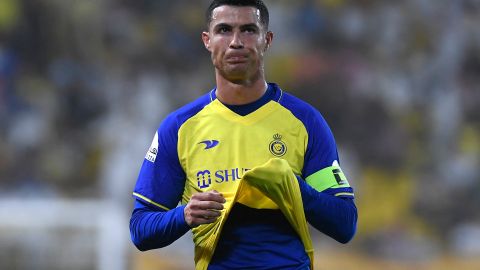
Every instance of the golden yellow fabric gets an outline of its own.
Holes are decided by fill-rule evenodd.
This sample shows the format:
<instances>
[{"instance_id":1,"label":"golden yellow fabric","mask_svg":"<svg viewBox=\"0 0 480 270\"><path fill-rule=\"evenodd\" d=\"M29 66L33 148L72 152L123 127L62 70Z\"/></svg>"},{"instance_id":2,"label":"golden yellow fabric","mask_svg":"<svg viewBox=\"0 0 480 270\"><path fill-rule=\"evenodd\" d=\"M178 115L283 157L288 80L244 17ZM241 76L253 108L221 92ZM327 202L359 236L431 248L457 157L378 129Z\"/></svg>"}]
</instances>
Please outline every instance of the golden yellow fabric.
<instances>
[{"instance_id":1,"label":"golden yellow fabric","mask_svg":"<svg viewBox=\"0 0 480 270\"><path fill-rule=\"evenodd\" d=\"M275 157L270 150L270 145L278 141L286 145L286 150L281 158L287 160L295 174L301 175L304 164L304 158L308 142L308 134L304 124L288 110L278 103L271 101L255 111L245 116L240 116L229 109L219 101L215 99L198 113L187 120L180 128L178 132L178 149L179 161L186 175L186 180L181 204L186 204L194 193L216 190L224 195L226 201L231 201L236 192L241 178L246 171L265 163L271 158ZM206 150L203 144L198 143L205 140L215 140L219 142L217 146ZM282 136L278 140L273 137L277 136Z\"/></svg>"},{"instance_id":2,"label":"golden yellow fabric","mask_svg":"<svg viewBox=\"0 0 480 270\"><path fill-rule=\"evenodd\" d=\"M303 123L293 115L291 111L274 101L269 102L250 114L243 116L236 114L219 101L215 99L196 114L185 121L178 131L178 142L177 146L179 161L186 175L186 180L181 203L186 204L194 193L215 190L223 194L226 201L222 215L216 222L206 225L202 225L192 229L195 252L196 269L206 269L212 256L222 228L234 203L240 202L252 208L261 209L280 209L284 212L288 207L283 203L278 203L280 193L289 198L285 191L291 189L292 194L297 194L298 202L302 203L298 187L276 186L274 179L287 179L286 174L279 178L279 173L271 169L272 175L262 180L272 185L257 186L251 185L244 177L248 175L252 176L252 169L268 162L272 158L280 157L288 167L290 172L289 176L301 175L308 142L308 133ZM205 148L205 141L216 142L215 147ZM261 188L273 188L276 193L271 194ZM303 209L299 213L303 214Z\"/></svg>"},{"instance_id":3,"label":"golden yellow fabric","mask_svg":"<svg viewBox=\"0 0 480 270\"><path fill-rule=\"evenodd\" d=\"M311 261L311 269L313 270L313 247L304 213L303 205L299 186L296 177L287 161L279 158L272 158L268 162L245 173L242 178L233 199L225 204L225 209L220 218L214 223L200 226L195 229L193 234L200 234L204 237L194 237L194 239L202 239L202 241L195 242L195 261L197 270L206 270L215 250L223 226L234 203L238 202L251 207L260 208L279 208L292 226L298 234Z\"/></svg>"}]
</instances>

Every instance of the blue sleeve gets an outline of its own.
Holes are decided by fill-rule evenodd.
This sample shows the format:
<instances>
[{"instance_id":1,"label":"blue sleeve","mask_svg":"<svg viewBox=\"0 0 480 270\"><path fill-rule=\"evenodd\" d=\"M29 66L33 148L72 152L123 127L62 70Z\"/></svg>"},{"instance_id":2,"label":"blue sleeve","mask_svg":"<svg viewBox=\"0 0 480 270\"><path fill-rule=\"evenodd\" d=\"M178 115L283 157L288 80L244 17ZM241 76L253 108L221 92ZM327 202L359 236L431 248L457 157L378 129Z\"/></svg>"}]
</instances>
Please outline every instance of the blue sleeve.
<instances>
[{"instance_id":1,"label":"blue sleeve","mask_svg":"<svg viewBox=\"0 0 480 270\"><path fill-rule=\"evenodd\" d=\"M320 192L327 191L335 196L348 197L354 197L353 190L350 186L343 172L340 167L340 163L335 140L330 128L320 112L307 103L290 95L286 94L282 102L283 105L287 108L303 123L308 135L307 145L304 157L304 162L302 170L302 178L311 186Z\"/></svg>"},{"instance_id":2,"label":"blue sleeve","mask_svg":"<svg viewBox=\"0 0 480 270\"><path fill-rule=\"evenodd\" d=\"M295 97L288 94L285 94L281 102L283 106L290 110L294 116L302 122L308 134L308 141L304 159L304 163L302 171L302 177L305 179L311 175L323 169L331 166L335 161L339 162L335 140L330 128L320 112L309 104Z\"/></svg>"},{"instance_id":3,"label":"blue sleeve","mask_svg":"<svg viewBox=\"0 0 480 270\"><path fill-rule=\"evenodd\" d=\"M164 247L172 243L186 233L190 228L184 218L184 210L185 206L179 206L169 211L165 211L159 208L155 210L155 207L148 205L137 199L135 205L130 221L130 231L132 241L138 249L142 251Z\"/></svg>"},{"instance_id":4,"label":"blue sleeve","mask_svg":"<svg viewBox=\"0 0 480 270\"><path fill-rule=\"evenodd\" d=\"M350 186L340 167L338 154L335 140L330 128L321 114L317 110L307 103L287 94L283 100L283 105L289 109L304 125L308 134L308 141L304 159L304 165L302 171L302 178L297 176L301 192L305 213L307 220L313 227L338 241L342 243L346 243L351 240L356 231L357 217L357 209L354 203L353 195L353 190Z\"/></svg>"},{"instance_id":5,"label":"blue sleeve","mask_svg":"<svg viewBox=\"0 0 480 270\"><path fill-rule=\"evenodd\" d=\"M319 192L306 183L304 180L297 176L300 188L305 213L307 220L313 227L331 237L341 243L346 243L350 241L355 234L356 230L358 214L353 198L349 197L333 196L329 190Z\"/></svg>"},{"instance_id":6,"label":"blue sleeve","mask_svg":"<svg viewBox=\"0 0 480 270\"><path fill-rule=\"evenodd\" d=\"M154 138L143 162L135 187L133 194L135 198L135 206L130 221L130 228L131 238L136 247L141 251L167 246L187 232L190 228L186 223L184 219L184 206L177 206L181 198L185 183L185 174L179 162L177 153L178 123L175 117L171 115L164 120L155 134Z\"/></svg>"},{"instance_id":7,"label":"blue sleeve","mask_svg":"<svg viewBox=\"0 0 480 270\"><path fill-rule=\"evenodd\" d=\"M211 101L210 92L195 101L180 108L167 116L158 129L143 162L133 193L136 200L135 205L130 221L130 230L132 241L141 250L145 250L163 247L173 242L190 229L184 219L184 206L177 206L181 199L184 190L186 175L180 163L177 150L178 140L178 131L183 123L207 105Z\"/></svg>"},{"instance_id":8,"label":"blue sleeve","mask_svg":"<svg viewBox=\"0 0 480 270\"><path fill-rule=\"evenodd\" d=\"M324 168L331 166L334 161L339 161L335 140L330 128L320 113L317 110L313 109L309 112L310 116L303 121L306 127L308 134L308 140L307 149L305 155L303 171L303 176L306 178L316 172Z\"/></svg>"},{"instance_id":9,"label":"blue sleeve","mask_svg":"<svg viewBox=\"0 0 480 270\"><path fill-rule=\"evenodd\" d=\"M179 124L177 118L173 115L171 115L164 120L155 134L154 138L142 164L133 194L136 199L148 204L167 210L175 208L181 199L185 183L185 174L178 158L177 145Z\"/></svg>"},{"instance_id":10,"label":"blue sleeve","mask_svg":"<svg viewBox=\"0 0 480 270\"><path fill-rule=\"evenodd\" d=\"M349 185L340 167L338 154L334 137L327 123L317 110L312 109L309 113L312 116L305 118L304 122L308 131L309 137L304 163L303 174L307 181L300 178L299 181L305 212L307 220L312 226L341 243L347 243L352 239L356 231L357 217L357 209L354 203L353 196L353 190ZM336 169L341 174L337 175L333 173Z\"/></svg>"}]
</instances>

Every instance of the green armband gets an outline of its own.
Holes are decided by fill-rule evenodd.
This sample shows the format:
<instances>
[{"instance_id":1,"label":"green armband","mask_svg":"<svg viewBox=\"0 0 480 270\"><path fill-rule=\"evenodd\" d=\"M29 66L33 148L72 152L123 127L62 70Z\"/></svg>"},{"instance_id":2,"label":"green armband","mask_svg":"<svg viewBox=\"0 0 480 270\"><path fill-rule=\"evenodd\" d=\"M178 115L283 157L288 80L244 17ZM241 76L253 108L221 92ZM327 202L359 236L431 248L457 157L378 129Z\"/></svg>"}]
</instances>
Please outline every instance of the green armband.
<instances>
[{"instance_id":1,"label":"green armband","mask_svg":"<svg viewBox=\"0 0 480 270\"><path fill-rule=\"evenodd\" d=\"M350 186L344 174L341 169L337 164L333 166L327 167L312 174L305 179L307 183L315 189L320 192L326 189L331 188L337 188L350 187Z\"/></svg>"}]
</instances>

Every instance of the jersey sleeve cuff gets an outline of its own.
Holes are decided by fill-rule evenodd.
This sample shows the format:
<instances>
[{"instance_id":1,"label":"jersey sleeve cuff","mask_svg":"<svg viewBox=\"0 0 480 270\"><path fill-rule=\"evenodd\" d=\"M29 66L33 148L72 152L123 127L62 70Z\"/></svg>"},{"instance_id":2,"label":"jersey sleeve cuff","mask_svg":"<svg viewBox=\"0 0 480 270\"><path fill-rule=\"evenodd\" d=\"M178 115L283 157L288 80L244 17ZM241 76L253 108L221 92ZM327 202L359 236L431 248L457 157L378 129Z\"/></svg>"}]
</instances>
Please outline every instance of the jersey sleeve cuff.
<instances>
[{"instance_id":1,"label":"jersey sleeve cuff","mask_svg":"<svg viewBox=\"0 0 480 270\"><path fill-rule=\"evenodd\" d=\"M185 220L184 211L186 205L180 205L174 209L175 213L175 216L176 224L178 224L185 230L189 230L190 228L190 227Z\"/></svg>"}]
</instances>

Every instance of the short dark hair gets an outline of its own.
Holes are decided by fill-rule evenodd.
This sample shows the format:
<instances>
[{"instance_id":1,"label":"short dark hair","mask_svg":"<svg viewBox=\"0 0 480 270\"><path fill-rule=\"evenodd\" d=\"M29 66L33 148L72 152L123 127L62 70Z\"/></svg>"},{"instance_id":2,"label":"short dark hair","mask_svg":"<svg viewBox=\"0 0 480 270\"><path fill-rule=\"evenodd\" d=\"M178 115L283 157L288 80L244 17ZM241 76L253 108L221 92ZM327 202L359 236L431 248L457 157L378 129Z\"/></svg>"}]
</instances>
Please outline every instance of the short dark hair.
<instances>
[{"instance_id":1,"label":"short dark hair","mask_svg":"<svg viewBox=\"0 0 480 270\"><path fill-rule=\"evenodd\" d=\"M249 6L257 8L260 12L260 20L262 25L267 29L269 25L269 13L268 9L262 0L213 0L206 12L206 18L207 26L209 27L212 20L212 13L214 9L220 6L228 5L233 6Z\"/></svg>"}]
</instances>

